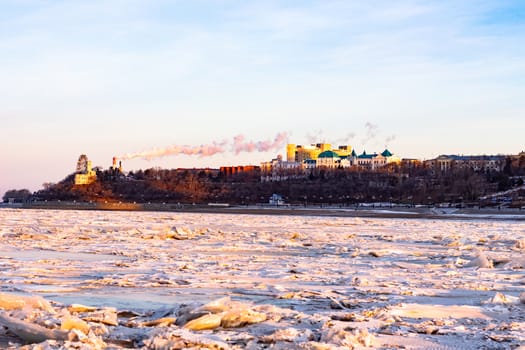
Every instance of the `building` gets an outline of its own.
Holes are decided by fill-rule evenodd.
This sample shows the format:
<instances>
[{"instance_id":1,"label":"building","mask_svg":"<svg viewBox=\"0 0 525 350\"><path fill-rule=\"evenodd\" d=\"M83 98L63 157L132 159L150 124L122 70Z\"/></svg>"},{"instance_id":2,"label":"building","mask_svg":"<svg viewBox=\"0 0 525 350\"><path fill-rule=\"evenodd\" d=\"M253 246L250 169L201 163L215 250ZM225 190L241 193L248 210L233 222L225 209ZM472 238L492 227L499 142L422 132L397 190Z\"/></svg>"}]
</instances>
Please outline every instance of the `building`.
<instances>
[{"instance_id":1,"label":"building","mask_svg":"<svg viewBox=\"0 0 525 350\"><path fill-rule=\"evenodd\" d=\"M252 175L257 174L261 171L259 166L251 165L241 165L239 166L221 166L220 169L220 174L225 177L227 178L232 177L234 177L238 175L247 175L251 176Z\"/></svg>"},{"instance_id":2,"label":"building","mask_svg":"<svg viewBox=\"0 0 525 350\"><path fill-rule=\"evenodd\" d=\"M118 165L117 167L117 162L118 158L117 157L113 157L112 162L112 167L109 169L112 170L114 172L116 172L123 173L122 162L123 161L118 161Z\"/></svg>"},{"instance_id":3,"label":"building","mask_svg":"<svg viewBox=\"0 0 525 350\"><path fill-rule=\"evenodd\" d=\"M421 160L414 158L405 158L401 159L401 166L405 168L410 168L408 169L416 168L422 164Z\"/></svg>"},{"instance_id":4,"label":"building","mask_svg":"<svg viewBox=\"0 0 525 350\"><path fill-rule=\"evenodd\" d=\"M353 151L352 147L347 145L340 145L337 150L332 150L338 155L343 158L346 157L350 156Z\"/></svg>"},{"instance_id":5,"label":"building","mask_svg":"<svg viewBox=\"0 0 525 350\"><path fill-rule=\"evenodd\" d=\"M308 171L316 168L317 162L316 160L308 159L306 160L305 160L301 163L301 167L303 170L304 171Z\"/></svg>"},{"instance_id":6,"label":"building","mask_svg":"<svg viewBox=\"0 0 525 350\"><path fill-rule=\"evenodd\" d=\"M476 171L483 171L488 172L493 171L498 172L502 171L505 164L505 156L501 155L441 155L436 158L426 161L425 164L430 168L436 171L446 172L454 168L459 169L470 169Z\"/></svg>"},{"instance_id":7,"label":"building","mask_svg":"<svg viewBox=\"0 0 525 350\"><path fill-rule=\"evenodd\" d=\"M307 159L316 160L319 154L322 152L321 149L314 145L309 145L305 146L299 145L293 145L289 144L287 147L287 162L296 162L300 163Z\"/></svg>"},{"instance_id":8,"label":"building","mask_svg":"<svg viewBox=\"0 0 525 350\"><path fill-rule=\"evenodd\" d=\"M260 167L261 175L261 182L273 181L277 181L286 180L290 178L299 178L304 176L303 168L302 163L298 162L283 161L282 156L278 155L277 157L268 162L262 162Z\"/></svg>"},{"instance_id":9,"label":"building","mask_svg":"<svg viewBox=\"0 0 525 350\"><path fill-rule=\"evenodd\" d=\"M318 143L304 146L300 145L290 144L287 145L287 162L296 162L300 163L306 160L317 160L320 154L327 151L331 151L336 153L340 157L346 157L350 155L352 151L352 147L347 145L343 145L338 147L338 149L332 149L332 145L328 143Z\"/></svg>"},{"instance_id":10,"label":"building","mask_svg":"<svg viewBox=\"0 0 525 350\"><path fill-rule=\"evenodd\" d=\"M373 171L385 166L391 163L400 163L401 159L393 154L386 148L381 154L374 153L368 154L364 150L362 154L355 156L355 151L352 156L355 157L355 164L361 168L368 171Z\"/></svg>"},{"instance_id":11,"label":"building","mask_svg":"<svg viewBox=\"0 0 525 350\"><path fill-rule=\"evenodd\" d=\"M92 163L85 154L82 154L77 161L75 177L75 185L88 185L96 181L97 177L95 172L92 167Z\"/></svg>"},{"instance_id":12,"label":"building","mask_svg":"<svg viewBox=\"0 0 525 350\"><path fill-rule=\"evenodd\" d=\"M282 195L274 193L269 199L269 204L272 205L278 206L286 204L285 203L285 202L282 196Z\"/></svg>"},{"instance_id":13,"label":"building","mask_svg":"<svg viewBox=\"0 0 525 350\"><path fill-rule=\"evenodd\" d=\"M381 154L373 153L368 155L365 151L359 156L351 146L345 145L340 146L336 149L332 149L331 144L325 143L319 143L306 146L291 144L287 144L287 161L283 161L281 155L269 162L261 163L261 181L279 181L294 178L299 178L307 176L314 168L351 168L362 169L368 171L374 171L391 163L400 163L401 159L386 149Z\"/></svg>"},{"instance_id":14,"label":"building","mask_svg":"<svg viewBox=\"0 0 525 350\"><path fill-rule=\"evenodd\" d=\"M357 167L358 163L358 157L355 151L356 150L352 150L350 154L346 156L343 156L341 157L340 166L344 168L355 167Z\"/></svg>"},{"instance_id":15,"label":"building","mask_svg":"<svg viewBox=\"0 0 525 350\"><path fill-rule=\"evenodd\" d=\"M511 160L513 166L517 168L525 168L525 151L521 151L519 154L510 156L510 160Z\"/></svg>"},{"instance_id":16,"label":"building","mask_svg":"<svg viewBox=\"0 0 525 350\"><path fill-rule=\"evenodd\" d=\"M89 166L90 162L85 154L83 154L79 156L76 167L76 172L74 173L81 174L86 174L88 171Z\"/></svg>"},{"instance_id":17,"label":"building","mask_svg":"<svg viewBox=\"0 0 525 350\"><path fill-rule=\"evenodd\" d=\"M327 150L321 153L320 153L316 161L316 167L331 168L337 168L341 166L340 161L341 163L341 157L335 152L331 150Z\"/></svg>"}]
</instances>

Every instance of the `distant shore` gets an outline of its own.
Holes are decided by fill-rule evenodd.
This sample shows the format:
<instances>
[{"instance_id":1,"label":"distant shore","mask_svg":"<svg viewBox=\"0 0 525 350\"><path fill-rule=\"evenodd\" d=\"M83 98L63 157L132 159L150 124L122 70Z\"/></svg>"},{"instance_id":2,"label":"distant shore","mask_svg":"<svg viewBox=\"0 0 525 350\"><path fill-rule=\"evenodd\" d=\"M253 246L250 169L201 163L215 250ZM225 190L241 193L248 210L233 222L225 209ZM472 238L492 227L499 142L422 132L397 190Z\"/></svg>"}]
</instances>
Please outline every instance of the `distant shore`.
<instances>
[{"instance_id":1,"label":"distant shore","mask_svg":"<svg viewBox=\"0 0 525 350\"><path fill-rule=\"evenodd\" d=\"M0 208L40 209L59 210L97 210L120 211L151 211L186 212L225 214L268 215L328 216L333 217L359 217L384 218L443 219L483 219L506 220L525 220L525 210L521 209L501 208L446 208L422 206L415 207L362 205L358 206L339 206L335 205L329 206L289 206L285 205L279 206L262 205L232 206L225 204L194 205L190 204L155 203L108 203L56 201L52 202L40 202L5 204L0 204Z\"/></svg>"}]
</instances>

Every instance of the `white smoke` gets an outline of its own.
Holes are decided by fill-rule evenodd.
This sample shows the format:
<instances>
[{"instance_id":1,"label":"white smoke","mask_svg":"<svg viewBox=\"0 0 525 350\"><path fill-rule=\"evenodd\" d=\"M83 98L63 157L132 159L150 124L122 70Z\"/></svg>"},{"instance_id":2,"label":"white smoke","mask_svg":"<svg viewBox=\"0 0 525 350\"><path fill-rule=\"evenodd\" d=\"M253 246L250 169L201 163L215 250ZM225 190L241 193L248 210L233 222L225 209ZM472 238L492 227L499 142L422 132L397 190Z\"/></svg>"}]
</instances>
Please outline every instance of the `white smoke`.
<instances>
[{"instance_id":1,"label":"white smoke","mask_svg":"<svg viewBox=\"0 0 525 350\"><path fill-rule=\"evenodd\" d=\"M377 134L379 129L378 125L374 124L370 122L366 122L365 124L365 128L366 130L364 139L362 140L362 144L364 145L375 138Z\"/></svg>"},{"instance_id":2,"label":"white smoke","mask_svg":"<svg viewBox=\"0 0 525 350\"><path fill-rule=\"evenodd\" d=\"M388 145L388 144L396 139L396 135L394 134L393 134L389 136L385 139L385 144Z\"/></svg>"},{"instance_id":3,"label":"white smoke","mask_svg":"<svg viewBox=\"0 0 525 350\"><path fill-rule=\"evenodd\" d=\"M350 132L345 135L345 136L341 138L336 140L336 144L339 144L344 145L348 143L355 138L356 134L354 132Z\"/></svg>"},{"instance_id":4,"label":"white smoke","mask_svg":"<svg viewBox=\"0 0 525 350\"><path fill-rule=\"evenodd\" d=\"M315 144L321 142L323 142L324 135L324 131L321 129L314 131L313 134L308 133L306 136L308 144Z\"/></svg>"},{"instance_id":5,"label":"white smoke","mask_svg":"<svg viewBox=\"0 0 525 350\"><path fill-rule=\"evenodd\" d=\"M242 135L238 135L234 137L233 146L233 151L236 155L242 152L255 152L253 151L261 152L265 152L273 150L277 150L283 147L287 141L288 135L285 131L277 134L274 140L258 141L259 142L249 141L245 141L245 137Z\"/></svg>"},{"instance_id":6,"label":"white smoke","mask_svg":"<svg viewBox=\"0 0 525 350\"><path fill-rule=\"evenodd\" d=\"M245 135L238 135L233 138L232 143L226 140L220 141L213 141L212 143L195 146L174 144L163 148L157 148L149 150L124 154L116 158L124 160L139 158L149 160L166 156L181 155L204 157L212 156L218 154L225 153L230 151L236 154L243 152L265 152L279 149L284 147L288 139L288 135L285 131L277 134L273 140L257 141L245 141Z\"/></svg>"}]
</instances>

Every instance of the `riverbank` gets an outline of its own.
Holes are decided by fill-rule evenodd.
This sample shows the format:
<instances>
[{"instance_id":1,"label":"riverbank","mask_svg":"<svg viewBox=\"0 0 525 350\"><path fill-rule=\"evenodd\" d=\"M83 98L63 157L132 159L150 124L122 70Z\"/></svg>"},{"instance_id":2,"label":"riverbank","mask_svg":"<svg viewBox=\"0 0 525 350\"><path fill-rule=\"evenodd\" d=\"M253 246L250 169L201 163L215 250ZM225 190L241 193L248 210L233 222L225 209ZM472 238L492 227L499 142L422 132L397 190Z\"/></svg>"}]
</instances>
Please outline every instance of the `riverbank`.
<instances>
[{"instance_id":1,"label":"riverbank","mask_svg":"<svg viewBox=\"0 0 525 350\"><path fill-rule=\"evenodd\" d=\"M411 207L399 206L374 206L370 205L348 206L290 206L286 205L280 206L261 205L241 206L231 206L224 204L197 205L187 204L155 203L108 203L55 201L57 202L35 202L19 204L1 204L0 208L75 210L99 210L122 211L157 211L225 214L270 215L317 216L350 217L390 218L439 219L484 219L507 220L525 220L525 210L509 208L446 208L422 206Z\"/></svg>"}]
</instances>

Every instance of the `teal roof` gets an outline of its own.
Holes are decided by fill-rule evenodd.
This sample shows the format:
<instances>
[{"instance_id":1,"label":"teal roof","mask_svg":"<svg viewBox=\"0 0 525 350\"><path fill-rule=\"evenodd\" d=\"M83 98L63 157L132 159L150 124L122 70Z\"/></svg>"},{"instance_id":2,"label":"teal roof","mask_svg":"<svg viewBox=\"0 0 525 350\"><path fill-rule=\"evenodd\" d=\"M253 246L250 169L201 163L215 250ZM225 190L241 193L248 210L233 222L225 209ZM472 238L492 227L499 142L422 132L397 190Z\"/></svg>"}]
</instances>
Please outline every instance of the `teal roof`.
<instances>
[{"instance_id":1,"label":"teal roof","mask_svg":"<svg viewBox=\"0 0 525 350\"><path fill-rule=\"evenodd\" d=\"M385 157L390 157L394 155L387 149L386 149L380 154Z\"/></svg>"},{"instance_id":2,"label":"teal roof","mask_svg":"<svg viewBox=\"0 0 525 350\"><path fill-rule=\"evenodd\" d=\"M319 154L318 158L334 158L338 159L341 157L338 154L330 150L328 150Z\"/></svg>"},{"instance_id":3,"label":"teal roof","mask_svg":"<svg viewBox=\"0 0 525 350\"><path fill-rule=\"evenodd\" d=\"M355 151L356 150L352 150L351 156L353 157L357 157L357 155Z\"/></svg>"},{"instance_id":4,"label":"teal roof","mask_svg":"<svg viewBox=\"0 0 525 350\"><path fill-rule=\"evenodd\" d=\"M367 154L364 150L362 154L357 157L363 159L370 159L375 157L378 155L375 153L371 154Z\"/></svg>"}]
</instances>

